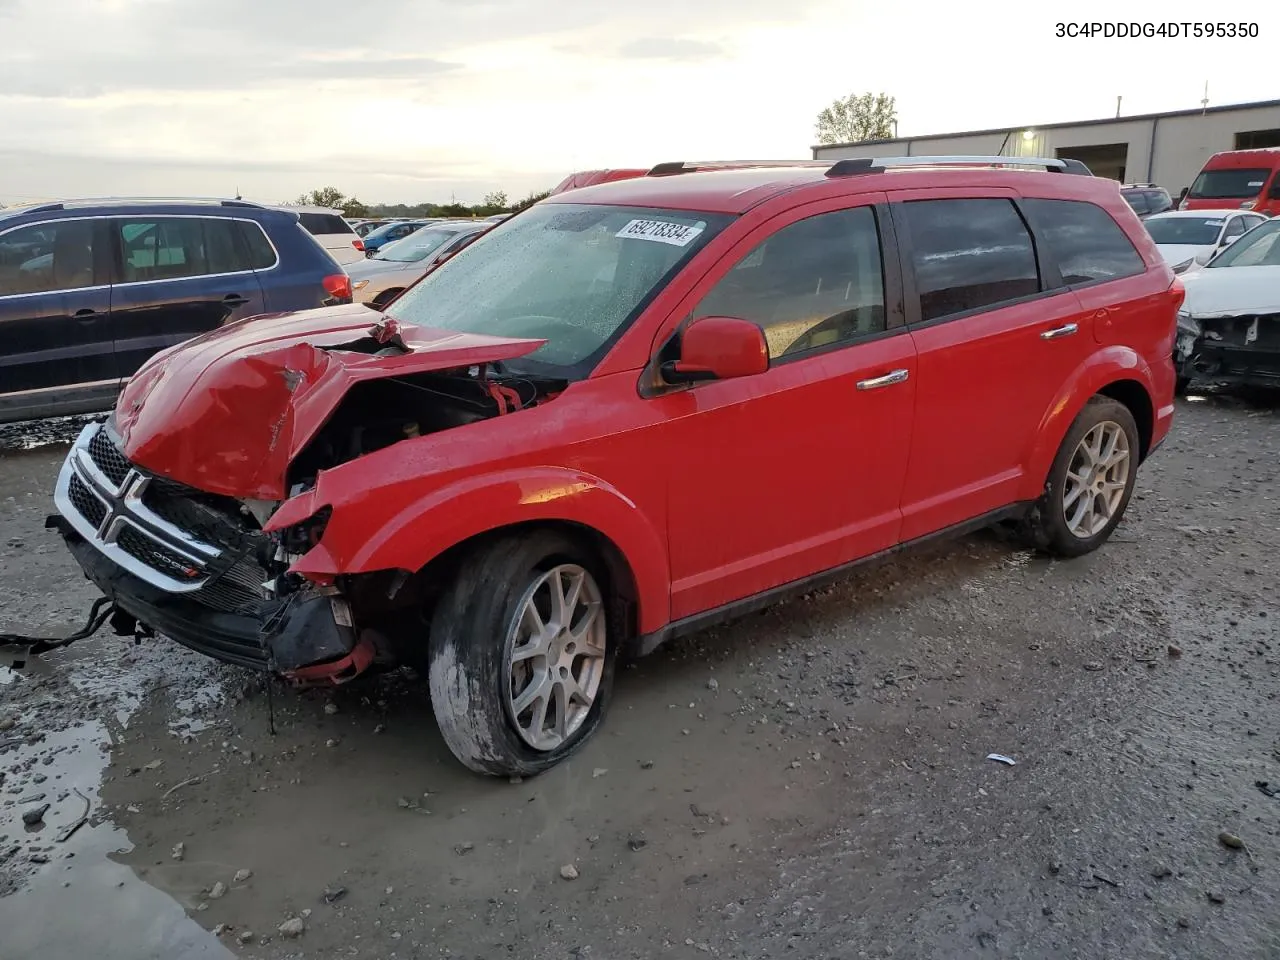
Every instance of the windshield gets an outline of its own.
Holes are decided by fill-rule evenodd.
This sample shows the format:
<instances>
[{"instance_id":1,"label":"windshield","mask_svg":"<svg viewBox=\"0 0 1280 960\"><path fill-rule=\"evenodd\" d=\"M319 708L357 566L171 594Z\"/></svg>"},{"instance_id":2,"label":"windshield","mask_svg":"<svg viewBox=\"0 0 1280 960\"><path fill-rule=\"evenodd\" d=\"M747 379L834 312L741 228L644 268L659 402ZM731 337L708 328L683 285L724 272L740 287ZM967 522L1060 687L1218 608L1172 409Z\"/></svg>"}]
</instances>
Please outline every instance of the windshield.
<instances>
[{"instance_id":1,"label":"windshield","mask_svg":"<svg viewBox=\"0 0 1280 960\"><path fill-rule=\"evenodd\" d=\"M554 203L534 207L482 237L400 296L389 309L399 319L422 326L508 337L547 339L546 345L511 366L573 379L586 374L607 348L683 263L732 220L729 216L682 211L596 205Z\"/></svg>"},{"instance_id":2,"label":"windshield","mask_svg":"<svg viewBox=\"0 0 1280 960\"><path fill-rule=\"evenodd\" d=\"M1280 220L1272 219L1250 230L1209 263L1208 267L1280 266L1280 242L1276 242L1280 234Z\"/></svg>"},{"instance_id":3,"label":"windshield","mask_svg":"<svg viewBox=\"0 0 1280 960\"><path fill-rule=\"evenodd\" d=\"M1188 193L1188 197L1196 199L1246 199L1258 196L1271 171L1264 168L1240 168L1228 169L1205 170L1198 175Z\"/></svg>"},{"instance_id":4,"label":"windshield","mask_svg":"<svg viewBox=\"0 0 1280 960\"><path fill-rule=\"evenodd\" d=\"M386 245L372 259L399 262L420 262L445 243L457 235L459 231L428 228L422 228L409 236Z\"/></svg>"},{"instance_id":5,"label":"windshield","mask_svg":"<svg viewBox=\"0 0 1280 960\"><path fill-rule=\"evenodd\" d=\"M1225 221L1225 217L1169 217L1148 219L1145 224L1152 239L1156 244L1214 245Z\"/></svg>"}]
</instances>

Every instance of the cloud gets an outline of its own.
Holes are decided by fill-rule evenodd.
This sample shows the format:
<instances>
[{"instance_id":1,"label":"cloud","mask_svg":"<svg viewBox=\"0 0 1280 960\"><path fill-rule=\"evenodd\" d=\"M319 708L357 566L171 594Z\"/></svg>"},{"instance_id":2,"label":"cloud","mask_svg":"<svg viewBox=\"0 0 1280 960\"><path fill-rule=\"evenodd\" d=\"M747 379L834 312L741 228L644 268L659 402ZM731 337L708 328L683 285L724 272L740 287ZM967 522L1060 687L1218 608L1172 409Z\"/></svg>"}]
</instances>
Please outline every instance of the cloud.
<instances>
[{"instance_id":1,"label":"cloud","mask_svg":"<svg viewBox=\"0 0 1280 960\"><path fill-rule=\"evenodd\" d=\"M100 55L85 64L59 62L56 70L47 69L47 63L29 59L0 59L0 95L72 99L91 99L113 94L146 92L239 91L304 81L358 82L423 81L460 68L458 64L423 56L359 57L310 56L286 58L249 52L208 52L191 55L175 54L140 57L115 54Z\"/></svg>"},{"instance_id":2,"label":"cloud","mask_svg":"<svg viewBox=\"0 0 1280 960\"><path fill-rule=\"evenodd\" d=\"M725 49L716 43L687 39L666 39L654 37L637 39L623 45L617 50L620 56L631 59L660 59L697 62L721 58L726 55Z\"/></svg>"}]
</instances>

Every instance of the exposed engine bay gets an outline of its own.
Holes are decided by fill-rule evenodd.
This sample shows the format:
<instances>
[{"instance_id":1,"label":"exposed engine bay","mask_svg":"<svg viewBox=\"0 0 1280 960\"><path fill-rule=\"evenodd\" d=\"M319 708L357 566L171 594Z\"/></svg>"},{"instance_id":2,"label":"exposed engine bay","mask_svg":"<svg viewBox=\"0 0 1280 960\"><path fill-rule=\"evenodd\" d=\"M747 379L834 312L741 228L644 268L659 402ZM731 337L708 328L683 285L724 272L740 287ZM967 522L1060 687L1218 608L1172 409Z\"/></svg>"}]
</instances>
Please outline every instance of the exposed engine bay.
<instances>
[{"instance_id":1,"label":"exposed engine bay","mask_svg":"<svg viewBox=\"0 0 1280 960\"><path fill-rule=\"evenodd\" d=\"M345 682L378 662L396 662L397 634L422 628L406 611L419 606L423 587L406 571L385 571L318 583L288 571L292 564L319 544L332 511L327 507L285 529L267 533L268 522L284 502L211 493L153 472L127 459L114 414L110 422L86 426L64 465L54 497L60 512L49 523L61 531L84 571L116 605L112 623L117 632L139 636L161 633L219 659L276 672L299 684ZM510 373L498 360L444 369L412 370L352 381L323 421L287 465L285 499L303 495L315 485L318 474L393 445L495 417L514 414L555 398L566 382ZM395 333L378 327L356 340L312 349L325 353L411 359L413 352ZM279 372L292 392L304 378L285 367Z\"/></svg>"}]
</instances>

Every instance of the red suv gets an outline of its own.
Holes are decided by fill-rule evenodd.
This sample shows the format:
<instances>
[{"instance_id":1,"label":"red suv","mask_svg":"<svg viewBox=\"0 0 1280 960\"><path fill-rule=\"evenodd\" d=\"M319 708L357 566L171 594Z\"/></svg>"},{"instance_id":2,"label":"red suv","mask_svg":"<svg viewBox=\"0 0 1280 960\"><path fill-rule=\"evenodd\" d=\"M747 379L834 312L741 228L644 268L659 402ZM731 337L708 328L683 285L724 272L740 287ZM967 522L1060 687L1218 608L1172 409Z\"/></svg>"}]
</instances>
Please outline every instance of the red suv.
<instances>
[{"instance_id":1,"label":"red suv","mask_svg":"<svg viewBox=\"0 0 1280 960\"><path fill-rule=\"evenodd\" d=\"M909 160L786 165L660 166L644 177L571 190L512 217L405 292L381 317L354 305L239 321L158 355L130 381L109 421L84 430L56 483L57 525L86 573L115 601L117 631L161 634L212 655L309 683L341 683L375 665L421 663L444 739L464 765L489 774L536 774L578 747L601 723L621 654L636 653L931 537L1006 520L1021 524L1039 547L1068 557L1097 549L1122 519L1140 462L1164 440L1173 417L1175 316L1184 292L1115 185L1061 161L1016 161L1048 170L999 168L1009 159Z\"/></svg>"}]
</instances>

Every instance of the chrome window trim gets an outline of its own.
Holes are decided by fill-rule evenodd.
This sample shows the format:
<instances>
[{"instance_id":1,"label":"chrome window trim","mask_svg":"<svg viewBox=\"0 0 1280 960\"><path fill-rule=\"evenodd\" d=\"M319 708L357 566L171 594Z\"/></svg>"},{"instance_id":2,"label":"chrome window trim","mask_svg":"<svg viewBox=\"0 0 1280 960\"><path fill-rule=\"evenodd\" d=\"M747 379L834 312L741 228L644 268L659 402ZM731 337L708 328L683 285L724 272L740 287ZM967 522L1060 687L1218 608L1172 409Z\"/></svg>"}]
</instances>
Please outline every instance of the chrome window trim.
<instances>
[{"instance_id":1,"label":"chrome window trim","mask_svg":"<svg viewBox=\"0 0 1280 960\"><path fill-rule=\"evenodd\" d=\"M75 221L158 219L197 219L230 220L251 224L259 230L267 241L275 257L274 263L269 267L217 273L197 274L191 276L102 284L85 287L62 288L32 293L0 294L0 302L19 298L81 293L89 291L196 280L246 276L277 271L281 264L280 254L269 233L255 220L245 217L223 217L204 214L179 214L165 213L132 215L116 214L52 218L24 223L0 230L0 238L15 230Z\"/></svg>"}]
</instances>

